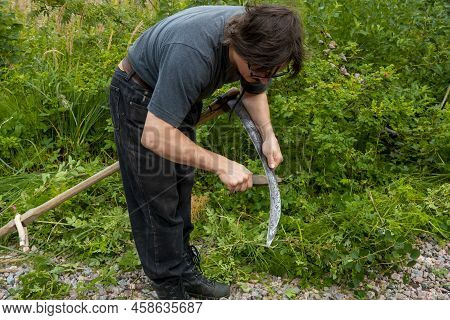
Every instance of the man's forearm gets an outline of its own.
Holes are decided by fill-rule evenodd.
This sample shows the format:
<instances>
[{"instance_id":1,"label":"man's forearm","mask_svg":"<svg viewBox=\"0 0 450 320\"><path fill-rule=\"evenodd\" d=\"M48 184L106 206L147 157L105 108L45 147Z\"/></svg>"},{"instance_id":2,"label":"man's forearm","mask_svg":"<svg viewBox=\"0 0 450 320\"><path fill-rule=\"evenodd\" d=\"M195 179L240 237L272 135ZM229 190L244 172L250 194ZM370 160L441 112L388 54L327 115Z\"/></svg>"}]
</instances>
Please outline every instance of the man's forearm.
<instances>
[{"instance_id":1,"label":"man's forearm","mask_svg":"<svg viewBox=\"0 0 450 320\"><path fill-rule=\"evenodd\" d=\"M146 125L141 140L142 145L160 156L173 162L187 165L215 173L223 172L228 160L227 158L213 152L207 150L201 147L192 141L180 131L154 116L149 113L150 120L146 122ZM149 122L153 126L148 126Z\"/></svg>"},{"instance_id":2,"label":"man's forearm","mask_svg":"<svg viewBox=\"0 0 450 320\"><path fill-rule=\"evenodd\" d=\"M243 102L252 119L260 132L264 141L268 137L274 134L273 128L271 123L270 116L269 106L267 96L265 93L263 93L257 95L245 93L243 98Z\"/></svg>"}]
</instances>

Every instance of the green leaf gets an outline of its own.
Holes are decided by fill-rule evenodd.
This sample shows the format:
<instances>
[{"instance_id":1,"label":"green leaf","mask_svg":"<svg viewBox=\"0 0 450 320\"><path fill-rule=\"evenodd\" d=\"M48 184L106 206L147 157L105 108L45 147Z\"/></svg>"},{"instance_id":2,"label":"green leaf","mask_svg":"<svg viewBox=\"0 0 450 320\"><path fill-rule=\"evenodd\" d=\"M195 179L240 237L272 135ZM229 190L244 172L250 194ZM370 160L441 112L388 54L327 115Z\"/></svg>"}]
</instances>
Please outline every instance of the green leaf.
<instances>
[{"instance_id":1,"label":"green leaf","mask_svg":"<svg viewBox=\"0 0 450 320\"><path fill-rule=\"evenodd\" d=\"M417 259L420 255L420 250L416 249L413 249L410 254L411 259L416 260L417 260Z\"/></svg>"}]
</instances>

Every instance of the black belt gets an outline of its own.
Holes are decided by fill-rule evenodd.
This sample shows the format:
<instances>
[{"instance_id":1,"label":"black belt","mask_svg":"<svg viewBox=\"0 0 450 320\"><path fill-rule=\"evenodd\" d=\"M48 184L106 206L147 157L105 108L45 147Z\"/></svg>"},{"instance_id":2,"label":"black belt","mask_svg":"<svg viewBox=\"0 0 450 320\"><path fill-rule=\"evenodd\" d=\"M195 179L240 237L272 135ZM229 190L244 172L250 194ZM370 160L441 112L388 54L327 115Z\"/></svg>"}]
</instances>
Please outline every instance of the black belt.
<instances>
[{"instance_id":1,"label":"black belt","mask_svg":"<svg viewBox=\"0 0 450 320\"><path fill-rule=\"evenodd\" d=\"M125 72L129 75L131 80L132 80L137 84L145 89L149 90L153 90L152 89L146 82L142 80L139 76L134 70L132 66L127 57L125 57L121 62L123 68Z\"/></svg>"}]
</instances>

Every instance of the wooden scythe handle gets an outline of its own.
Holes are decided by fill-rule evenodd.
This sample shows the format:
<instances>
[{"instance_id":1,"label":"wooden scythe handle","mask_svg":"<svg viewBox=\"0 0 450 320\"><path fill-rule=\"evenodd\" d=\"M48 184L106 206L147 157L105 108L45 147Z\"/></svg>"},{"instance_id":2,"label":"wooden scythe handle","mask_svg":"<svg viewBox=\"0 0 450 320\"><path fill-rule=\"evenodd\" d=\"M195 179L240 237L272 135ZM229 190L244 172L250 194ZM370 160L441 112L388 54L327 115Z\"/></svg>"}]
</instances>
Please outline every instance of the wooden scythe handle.
<instances>
[{"instance_id":1,"label":"wooden scythe handle","mask_svg":"<svg viewBox=\"0 0 450 320\"><path fill-rule=\"evenodd\" d=\"M35 220L41 215L46 212L54 208L72 197L88 188L92 185L98 182L111 175L119 170L119 163L117 162L112 165L104 169L73 187L60 194L52 199L37 207L28 210L25 214L21 215L21 220L23 227L29 224ZM16 225L14 220L12 220L0 229L0 237L8 234L16 230Z\"/></svg>"}]
</instances>

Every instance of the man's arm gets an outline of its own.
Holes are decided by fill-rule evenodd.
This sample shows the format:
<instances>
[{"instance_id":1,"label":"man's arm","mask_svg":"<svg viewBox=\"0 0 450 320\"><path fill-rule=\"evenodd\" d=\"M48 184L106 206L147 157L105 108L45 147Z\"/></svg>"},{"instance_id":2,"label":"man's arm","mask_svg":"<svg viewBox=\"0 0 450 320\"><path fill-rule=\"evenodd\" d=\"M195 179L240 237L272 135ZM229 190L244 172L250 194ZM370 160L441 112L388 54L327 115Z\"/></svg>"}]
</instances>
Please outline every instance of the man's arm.
<instances>
[{"instance_id":1,"label":"man's arm","mask_svg":"<svg viewBox=\"0 0 450 320\"><path fill-rule=\"evenodd\" d=\"M274 134L270 118L270 114L268 101L267 96L265 92L258 94L252 94L245 91L243 98L243 102L252 119L260 132L264 141L268 137Z\"/></svg>"},{"instance_id":2,"label":"man's arm","mask_svg":"<svg viewBox=\"0 0 450 320\"><path fill-rule=\"evenodd\" d=\"M263 142L262 150L268 161L269 166L274 170L283 160L283 156L282 156L278 141L274 133L270 118L269 106L267 96L265 92L258 94L253 94L245 92L243 98L243 102L247 110L262 136Z\"/></svg>"},{"instance_id":3,"label":"man's arm","mask_svg":"<svg viewBox=\"0 0 450 320\"><path fill-rule=\"evenodd\" d=\"M244 191L252 186L252 173L240 164L230 160L225 157L207 150L199 146L177 129L159 118L152 113L148 112L141 140L142 145L164 158L174 162L187 165L208 171L216 173L225 185L232 191Z\"/></svg>"}]
</instances>

